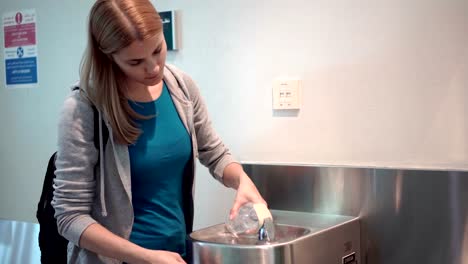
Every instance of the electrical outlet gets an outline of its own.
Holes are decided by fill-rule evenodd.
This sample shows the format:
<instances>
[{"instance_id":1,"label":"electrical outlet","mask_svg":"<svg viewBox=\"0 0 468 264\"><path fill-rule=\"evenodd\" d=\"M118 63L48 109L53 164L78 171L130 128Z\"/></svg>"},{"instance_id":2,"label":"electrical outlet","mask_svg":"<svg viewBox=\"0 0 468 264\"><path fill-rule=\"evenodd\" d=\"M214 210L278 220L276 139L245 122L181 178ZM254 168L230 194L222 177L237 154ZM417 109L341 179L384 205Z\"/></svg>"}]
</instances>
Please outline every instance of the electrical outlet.
<instances>
[{"instance_id":1,"label":"electrical outlet","mask_svg":"<svg viewBox=\"0 0 468 264\"><path fill-rule=\"evenodd\" d=\"M275 80L273 87L273 109L277 110L286 109L300 109L301 105L302 89L302 80Z\"/></svg>"}]
</instances>

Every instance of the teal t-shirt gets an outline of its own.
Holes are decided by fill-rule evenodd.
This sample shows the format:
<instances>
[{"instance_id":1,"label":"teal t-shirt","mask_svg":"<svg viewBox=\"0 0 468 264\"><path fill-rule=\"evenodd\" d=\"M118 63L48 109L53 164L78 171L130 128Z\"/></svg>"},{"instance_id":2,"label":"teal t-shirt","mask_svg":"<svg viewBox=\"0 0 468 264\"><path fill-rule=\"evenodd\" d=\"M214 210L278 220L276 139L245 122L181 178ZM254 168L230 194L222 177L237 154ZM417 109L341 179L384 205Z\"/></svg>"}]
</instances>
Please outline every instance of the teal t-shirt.
<instances>
[{"instance_id":1,"label":"teal t-shirt","mask_svg":"<svg viewBox=\"0 0 468 264\"><path fill-rule=\"evenodd\" d=\"M134 102L130 101L130 105L136 112L146 116L152 115L156 116L147 120L135 120L143 132L135 144L129 146L132 188L132 201L134 209L134 223L131 235L129 240L148 249L173 251L185 256L185 241L186 233L183 209L182 188L183 177L187 175L192 153L191 139L178 114L165 84L159 98L152 102Z\"/></svg>"}]
</instances>

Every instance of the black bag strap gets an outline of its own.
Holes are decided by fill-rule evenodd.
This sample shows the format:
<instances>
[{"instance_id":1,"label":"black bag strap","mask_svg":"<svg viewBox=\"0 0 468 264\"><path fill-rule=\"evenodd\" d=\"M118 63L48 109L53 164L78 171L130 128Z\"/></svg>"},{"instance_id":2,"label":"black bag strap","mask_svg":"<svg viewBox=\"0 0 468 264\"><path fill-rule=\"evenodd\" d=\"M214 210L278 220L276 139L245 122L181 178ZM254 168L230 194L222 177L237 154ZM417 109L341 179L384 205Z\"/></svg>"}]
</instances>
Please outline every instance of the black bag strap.
<instances>
[{"instance_id":1,"label":"black bag strap","mask_svg":"<svg viewBox=\"0 0 468 264\"><path fill-rule=\"evenodd\" d=\"M94 104L92 104L93 115L94 119L94 143L95 147L99 150L100 137L99 134L99 123L100 119L98 110ZM101 120L102 124L103 142L106 143L109 135L106 124L105 124L104 120ZM78 86L74 86L72 90L75 91L75 90L79 90L81 88Z\"/></svg>"},{"instance_id":2,"label":"black bag strap","mask_svg":"<svg viewBox=\"0 0 468 264\"><path fill-rule=\"evenodd\" d=\"M55 177L54 172L56 168L55 163L57 152L55 152L49 160L46 173L46 177L44 177L43 186L40 198L38 205L38 209L36 213L36 216L39 222L42 220L41 213L46 207L48 202L52 200L52 197L50 197L53 193L53 180ZM92 105L94 121L94 144L97 150L99 150L100 137L99 136L99 123L100 119L99 117L99 113L96 107ZM106 143L109 135L107 127L102 119L103 142ZM80 88L77 86L72 89L77 90ZM47 175L52 175L48 177Z\"/></svg>"},{"instance_id":3,"label":"black bag strap","mask_svg":"<svg viewBox=\"0 0 468 264\"><path fill-rule=\"evenodd\" d=\"M97 109L93 104L92 106L94 117L94 144L97 150L98 149L99 150L100 137L99 134L99 121L101 121L102 131L102 135L104 145L107 142L109 134L107 127L103 119L100 120L99 113Z\"/></svg>"}]
</instances>

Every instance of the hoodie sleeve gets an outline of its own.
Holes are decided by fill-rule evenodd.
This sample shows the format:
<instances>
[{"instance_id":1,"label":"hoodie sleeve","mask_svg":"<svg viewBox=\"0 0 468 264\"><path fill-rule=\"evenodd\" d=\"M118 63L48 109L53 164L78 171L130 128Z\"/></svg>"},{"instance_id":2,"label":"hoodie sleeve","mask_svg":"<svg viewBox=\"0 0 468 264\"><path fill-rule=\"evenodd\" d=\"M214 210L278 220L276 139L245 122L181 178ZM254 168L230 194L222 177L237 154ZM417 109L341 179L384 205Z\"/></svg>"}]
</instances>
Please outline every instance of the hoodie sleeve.
<instances>
[{"instance_id":1,"label":"hoodie sleeve","mask_svg":"<svg viewBox=\"0 0 468 264\"><path fill-rule=\"evenodd\" d=\"M98 152L94 145L94 116L92 108L88 101L80 95L80 91L74 91L65 101L60 116L58 127L58 146L54 184L54 195L52 203L55 210L55 215L59 233L74 244L79 246L79 241L82 233L91 224L96 222L90 215L91 210L94 199L96 186L94 174L94 168L98 158Z\"/></svg>"},{"instance_id":2,"label":"hoodie sleeve","mask_svg":"<svg viewBox=\"0 0 468 264\"><path fill-rule=\"evenodd\" d=\"M193 120L196 136L198 148L199 160L204 166L208 167L211 174L222 183L223 181L223 174L225 167L229 164L234 162L238 163L234 158L213 127L208 112L206 105L195 82L186 74L182 74L189 96L193 106Z\"/></svg>"}]
</instances>

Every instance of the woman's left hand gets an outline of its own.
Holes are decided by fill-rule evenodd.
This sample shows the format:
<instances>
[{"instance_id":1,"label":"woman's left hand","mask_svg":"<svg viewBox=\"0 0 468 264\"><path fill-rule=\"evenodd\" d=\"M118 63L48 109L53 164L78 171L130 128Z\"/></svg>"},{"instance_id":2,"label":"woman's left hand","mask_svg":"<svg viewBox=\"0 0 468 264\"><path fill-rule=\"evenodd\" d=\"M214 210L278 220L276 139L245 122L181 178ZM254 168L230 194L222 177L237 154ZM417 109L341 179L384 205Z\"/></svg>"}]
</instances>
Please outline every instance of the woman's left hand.
<instances>
[{"instance_id":1,"label":"woman's left hand","mask_svg":"<svg viewBox=\"0 0 468 264\"><path fill-rule=\"evenodd\" d=\"M239 183L236 195L232 209L230 211L230 219L232 219L236 216L239 209L242 205L249 202L256 203L262 203L267 205L266 201L262 197L253 182L245 172L242 172L239 177Z\"/></svg>"}]
</instances>

